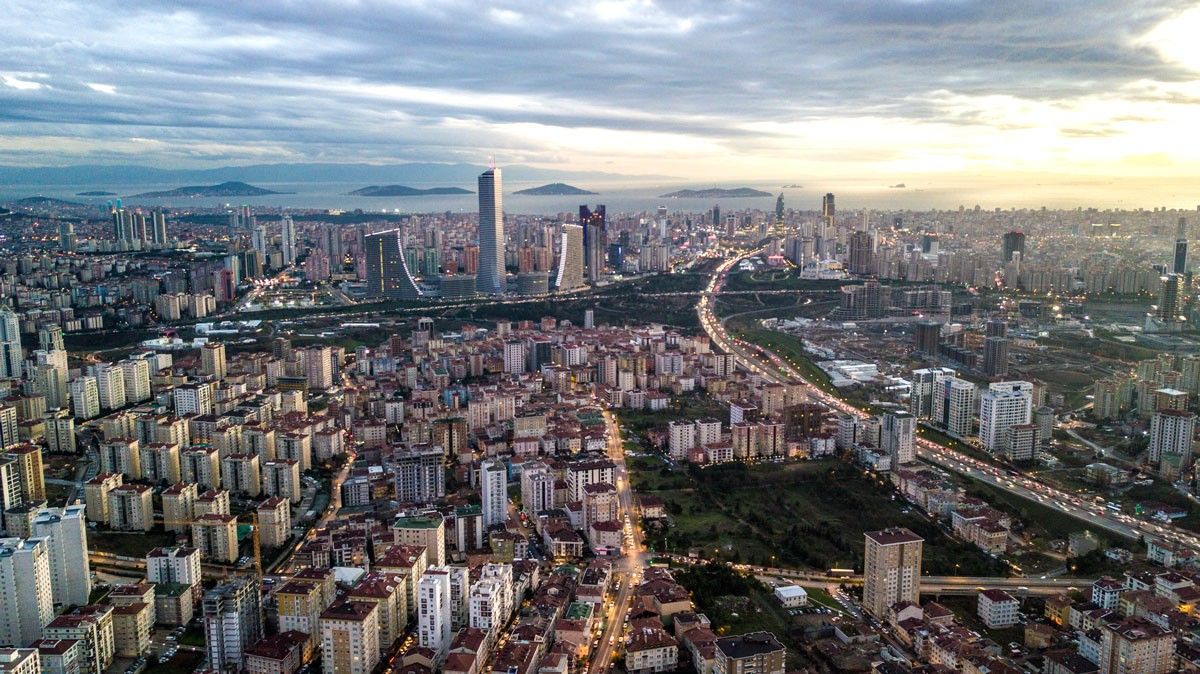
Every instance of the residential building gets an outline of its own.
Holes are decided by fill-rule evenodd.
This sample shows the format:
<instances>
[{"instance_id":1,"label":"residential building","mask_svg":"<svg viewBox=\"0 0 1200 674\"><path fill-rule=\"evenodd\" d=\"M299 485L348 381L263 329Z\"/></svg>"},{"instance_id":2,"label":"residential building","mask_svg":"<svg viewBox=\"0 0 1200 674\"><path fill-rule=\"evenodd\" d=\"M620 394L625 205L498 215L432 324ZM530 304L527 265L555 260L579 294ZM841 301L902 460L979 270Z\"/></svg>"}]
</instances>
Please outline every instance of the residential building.
<instances>
[{"instance_id":1,"label":"residential building","mask_svg":"<svg viewBox=\"0 0 1200 674\"><path fill-rule=\"evenodd\" d=\"M907 529L896 527L865 534L863 606L870 614L881 620L886 617L891 606L903 601L919 604L923 539Z\"/></svg>"}]
</instances>

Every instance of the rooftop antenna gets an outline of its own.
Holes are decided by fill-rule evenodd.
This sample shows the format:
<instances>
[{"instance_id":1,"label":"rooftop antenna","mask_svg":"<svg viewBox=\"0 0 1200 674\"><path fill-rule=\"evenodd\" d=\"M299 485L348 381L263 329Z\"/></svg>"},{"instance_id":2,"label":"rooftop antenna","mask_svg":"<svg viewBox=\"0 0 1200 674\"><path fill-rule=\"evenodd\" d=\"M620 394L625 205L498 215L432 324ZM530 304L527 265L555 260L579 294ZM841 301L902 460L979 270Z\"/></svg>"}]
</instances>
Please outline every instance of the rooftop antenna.
<instances>
[{"instance_id":1,"label":"rooftop antenna","mask_svg":"<svg viewBox=\"0 0 1200 674\"><path fill-rule=\"evenodd\" d=\"M494 155L489 155L489 169L491 170L495 170L496 166L495 158Z\"/></svg>"}]
</instances>

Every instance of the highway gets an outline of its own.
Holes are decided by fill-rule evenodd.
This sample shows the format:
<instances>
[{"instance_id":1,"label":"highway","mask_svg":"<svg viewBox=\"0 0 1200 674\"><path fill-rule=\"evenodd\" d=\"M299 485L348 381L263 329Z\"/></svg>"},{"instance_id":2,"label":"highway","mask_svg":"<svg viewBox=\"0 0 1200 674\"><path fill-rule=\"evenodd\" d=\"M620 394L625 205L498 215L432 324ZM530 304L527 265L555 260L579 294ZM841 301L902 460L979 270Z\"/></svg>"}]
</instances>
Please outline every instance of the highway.
<instances>
[{"instance_id":1,"label":"highway","mask_svg":"<svg viewBox=\"0 0 1200 674\"><path fill-rule=\"evenodd\" d=\"M1166 538L1194 551L1200 552L1200 536L1172 525L1142 521L1125 514L1108 510L1103 503L1092 502L1080 495L1059 490L1027 476L998 467L918 436L917 441L917 455L922 460L1004 491L1058 510L1097 528L1128 539L1136 539L1142 535ZM714 301L721 293L727 272L743 259L759 254L760 248L726 260L716 270L697 307L701 324L714 346L733 355L741 367L771 383L800 383L806 387L809 399L823 404L836 411L862 417L867 416L866 412L845 402L804 378L797 368L772 352L729 336L723 323L713 312Z\"/></svg>"},{"instance_id":2,"label":"highway","mask_svg":"<svg viewBox=\"0 0 1200 674\"><path fill-rule=\"evenodd\" d=\"M614 578L620 585L599 642L591 656L591 662L588 668L589 674L598 674L607 671L623 640L624 620L633 600L633 592L640 579L648 561L648 556L639 520L635 510L629 476L624 459L624 447L619 427L611 411L605 409L603 413L608 439L607 450L610 458L616 466L615 473L616 486L625 536L622 556L613 563Z\"/></svg>"}]
</instances>

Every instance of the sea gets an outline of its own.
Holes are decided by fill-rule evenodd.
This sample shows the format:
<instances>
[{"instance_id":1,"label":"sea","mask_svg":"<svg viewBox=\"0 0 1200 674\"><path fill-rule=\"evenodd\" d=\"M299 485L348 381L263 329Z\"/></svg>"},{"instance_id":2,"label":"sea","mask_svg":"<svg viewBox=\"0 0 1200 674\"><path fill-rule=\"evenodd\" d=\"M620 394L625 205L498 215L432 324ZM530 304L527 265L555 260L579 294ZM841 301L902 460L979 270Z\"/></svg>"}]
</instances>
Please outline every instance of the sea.
<instances>
[{"instance_id":1,"label":"sea","mask_svg":"<svg viewBox=\"0 0 1200 674\"><path fill-rule=\"evenodd\" d=\"M605 204L609 215L651 213L663 205L672 213L703 213L718 204L724 212L749 209L774 210L776 196L783 193L786 208L819 211L824 193L835 192L839 211L874 210L953 210L961 207L1008 208L1149 208L1160 206L1195 208L1195 197L1159 190L1138 192L1141 198L1158 199L1158 203L1126 203L1119 194L1132 186L1127 183L1117 187L1112 179L1077 181L1068 187L1011 181L1006 183L978 183L890 186L871 181L834 180L706 183L624 179L570 181L574 185L597 193L593 195L557 196L518 195L513 192L545 184L541 181L505 181L504 207L505 213L548 216L577 211L580 204ZM244 205L265 210L288 209L411 213L476 212L478 207L476 194L393 197L364 197L349 194L365 185L358 183L282 183L254 182L255 186L283 193L255 197L167 198L136 198L131 195L179 188L180 184L82 185L0 185L0 203L37 195L96 205L99 210L119 198L125 206L188 208L215 208ZM748 187L767 192L771 196L732 198L665 198L661 195L683 189L732 188ZM422 188L455 186L442 183L409 182L408 186ZM114 192L116 196L84 197L78 193L99 190ZM474 191L475 185L457 185Z\"/></svg>"}]
</instances>

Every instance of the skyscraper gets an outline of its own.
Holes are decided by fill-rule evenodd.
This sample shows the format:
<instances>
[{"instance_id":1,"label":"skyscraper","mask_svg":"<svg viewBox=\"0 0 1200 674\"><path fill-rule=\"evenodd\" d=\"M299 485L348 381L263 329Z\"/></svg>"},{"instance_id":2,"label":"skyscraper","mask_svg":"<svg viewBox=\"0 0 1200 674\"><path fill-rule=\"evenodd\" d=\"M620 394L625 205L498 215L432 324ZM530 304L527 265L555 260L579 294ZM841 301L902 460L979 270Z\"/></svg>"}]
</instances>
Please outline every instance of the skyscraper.
<instances>
[{"instance_id":1,"label":"skyscraper","mask_svg":"<svg viewBox=\"0 0 1200 674\"><path fill-rule=\"evenodd\" d=\"M885 530L865 533L863 606L873 617L883 620L892 605L905 601L919 605L923 539L906 528L894 527Z\"/></svg>"},{"instance_id":2,"label":"skyscraper","mask_svg":"<svg viewBox=\"0 0 1200 674\"><path fill-rule=\"evenodd\" d=\"M1173 273L1162 277L1162 281L1157 316L1162 323L1174 324L1182 321L1181 313L1184 290L1184 275Z\"/></svg>"},{"instance_id":3,"label":"skyscraper","mask_svg":"<svg viewBox=\"0 0 1200 674\"><path fill-rule=\"evenodd\" d=\"M59 247L62 252L74 252L77 245L77 237L74 228L74 224L68 221L64 221L59 223Z\"/></svg>"},{"instance_id":4,"label":"skyscraper","mask_svg":"<svg viewBox=\"0 0 1200 674\"><path fill-rule=\"evenodd\" d=\"M559 290L570 290L584 285L584 259L583 228L578 225L563 224L562 228L559 260L554 285Z\"/></svg>"},{"instance_id":5,"label":"skyscraper","mask_svg":"<svg viewBox=\"0 0 1200 674\"><path fill-rule=\"evenodd\" d=\"M24 355L21 343L19 318L9 307L5 307L0 310L0 378L11 379L20 379L22 375Z\"/></svg>"},{"instance_id":6,"label":"skyscraper","mask_svg":"<svg viewBox=\"0 0 1200 674\"><path fill-rule=\"evenodd\" d=\"M290 215L284 215L281 222L281 243L282 261L284 266L289 266L295 263L297 254L295 225Z\"/></svg>"},{"instance_id":7,"label":"skyscraper","mask_svg":"<svg viewBox=\"0 0 1200 674\"><path fill-rule=\"evenodd\" d=\"M401 233L399 229L394 229L367 235L364 240L366 271L366 297L376 299L420 299L421 292L411 274L404 257L401 242Z\"/></svg>"},{"instance_id":8,"label":"skyscraper","mask_svg":"<svg viewBox=\"0 0 1200 674\"><path fill-rule=\"evenodd\" d=\"M1007 375L1008 371L1009 349L1009 341L1006 337L990 336L985 338L983 368L985 374L989 377L1002 377Z\"/></svg>"},{"instance_id":9,"label":"skyscraper","mask_svg":"<svg viewBox=\"0 0 1200 674\"><path fill-rule=\"evenodd\" d=\"M502 195L502 177L500 169L493 167L478 177L479 223L479 262L476 277L476 288L481 294L500 294L506 291L505 266L505 240Z\"/></svg>"},{"instance_id":10,"label":"skyscraper","mask_svg":"<svg viewBox=\"0 0 1200 674\"><path fill-rule=\"evenodd\" d=\"M849 271L855 274L864 275L872 273L874 260L876 243L874 235L870 232L864 231L856 231L851 235L849 255Z\"/></svg>"},{"instance_id":11,"label":"skyscraper","mask_svg":"<svg viewBox=\"0 0 1200 674\"><path fill-rule=\"evenodd\" d=\"M1011 231L1004 234L1002 238L1002 256L1001 260L1002 264L1006 264L1012 261L1015 253L1020 253L1020 257L1023 261L1025 257L1025 233L1018 231Z\"/></svg>"},{"instance_id":12,"label":"skyscraper","mask_svg":"<svg viewBox=\"0 0 1200 674\"><path fill-rule=\"evenodd\" d=\"M591 210L585 205L579 206L579 216L580 224L583 228L583 242L587 281L592 284L599 279L606 265L605 258L607 246L607 226L605 205L597 205L595 212Z\"/></svg>"},{"instance_id":13,"label":"skyscraper","mask_svg":"<svg viewBox=\"0 0 1200 674\"><path fill-rule=\"evenodd\" d=\"M1173 273L1181 275L1185 274L1187 270L1187 249L1186 220L1179 217L1174 253Z\"/></svg>"}]
</instances>

